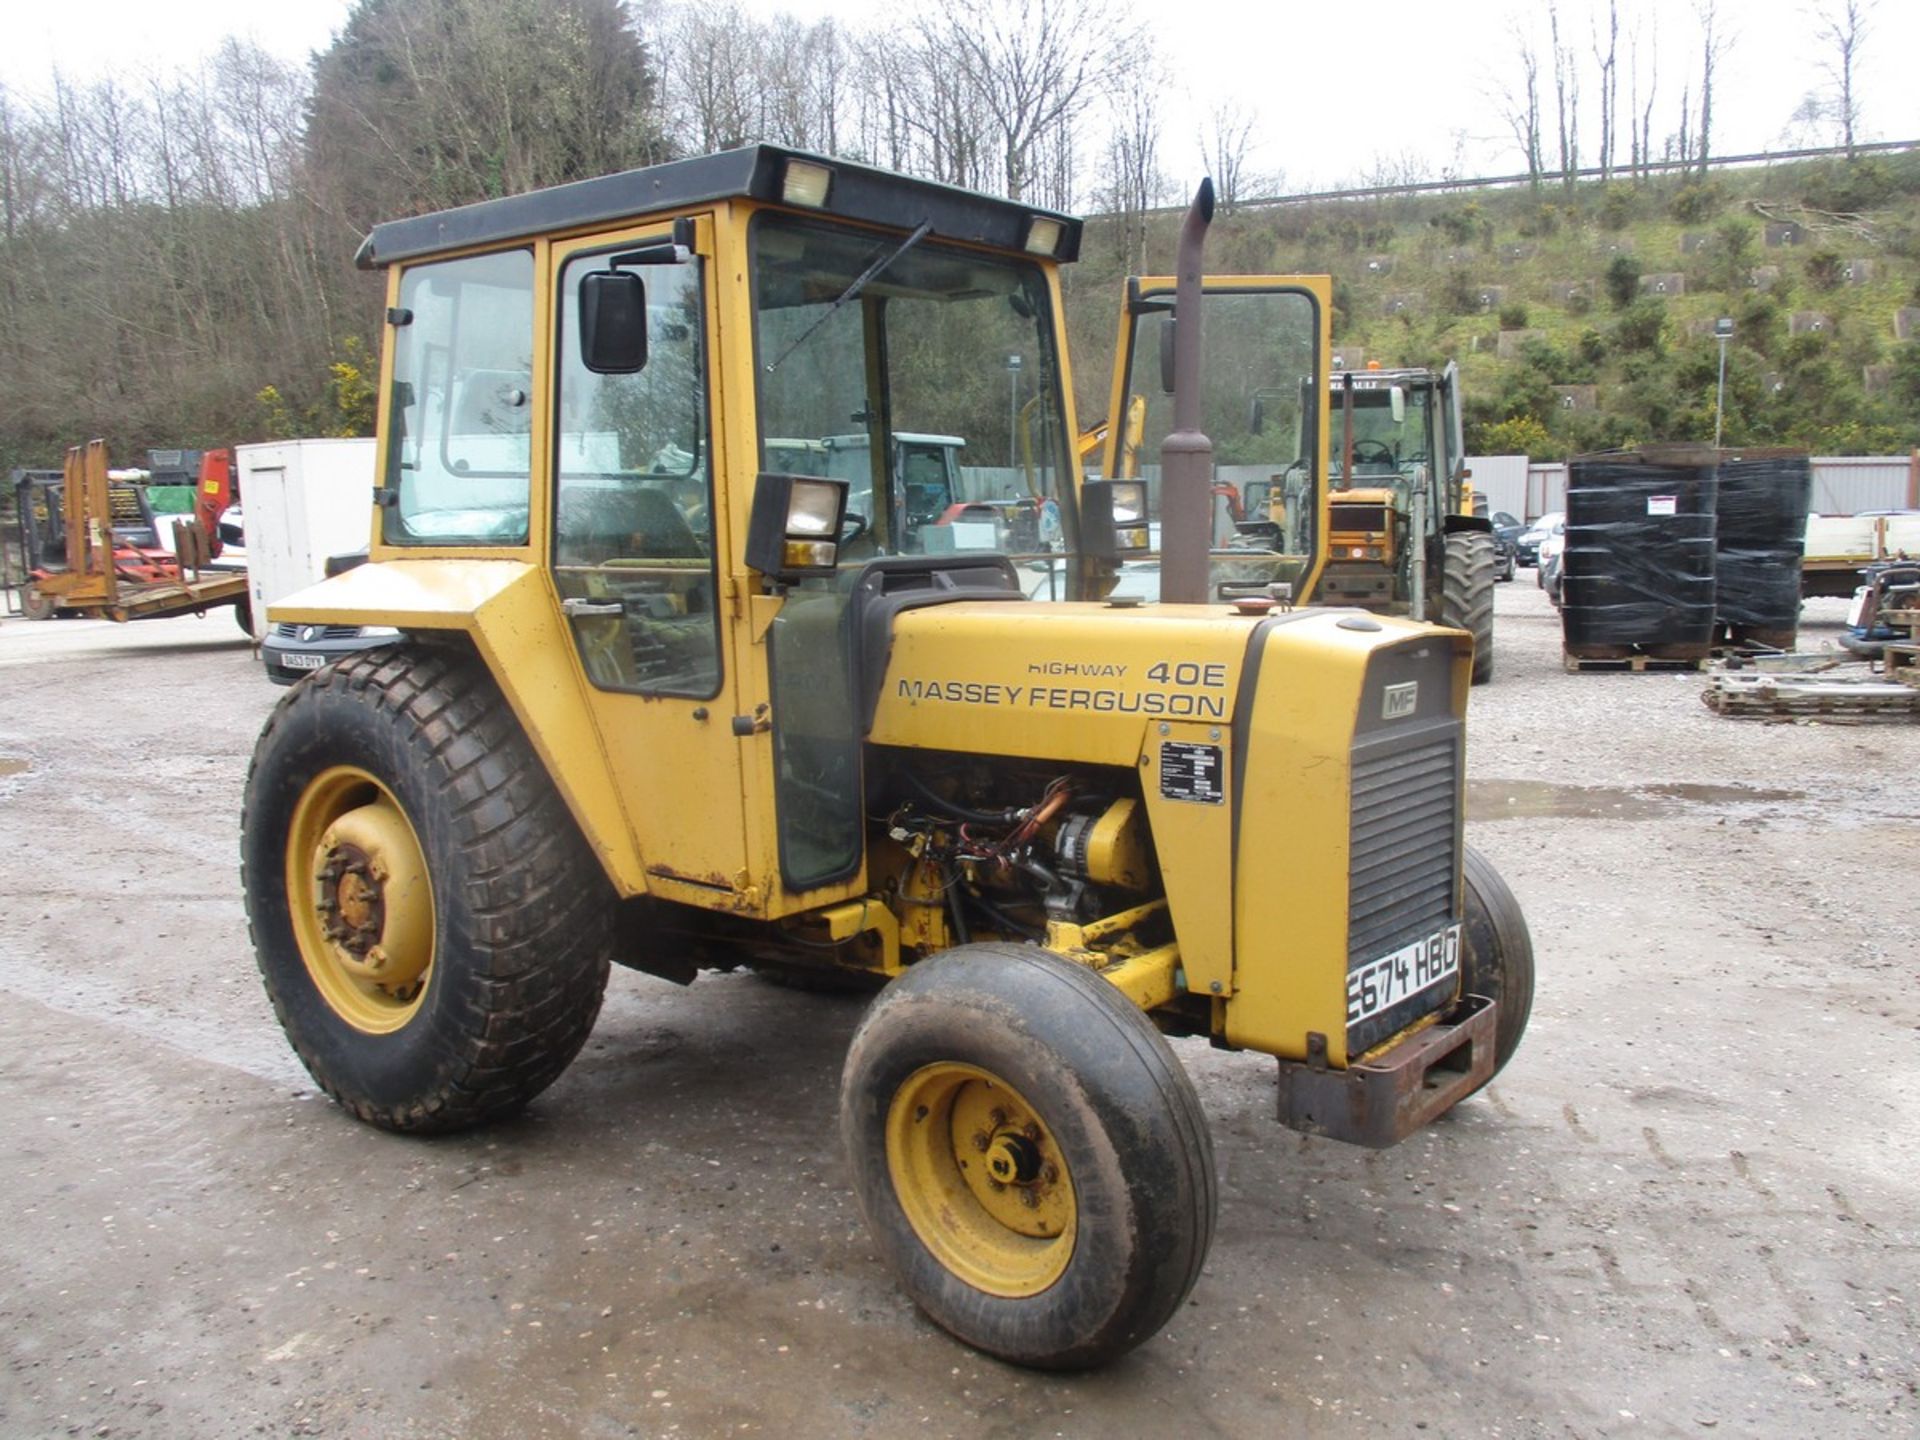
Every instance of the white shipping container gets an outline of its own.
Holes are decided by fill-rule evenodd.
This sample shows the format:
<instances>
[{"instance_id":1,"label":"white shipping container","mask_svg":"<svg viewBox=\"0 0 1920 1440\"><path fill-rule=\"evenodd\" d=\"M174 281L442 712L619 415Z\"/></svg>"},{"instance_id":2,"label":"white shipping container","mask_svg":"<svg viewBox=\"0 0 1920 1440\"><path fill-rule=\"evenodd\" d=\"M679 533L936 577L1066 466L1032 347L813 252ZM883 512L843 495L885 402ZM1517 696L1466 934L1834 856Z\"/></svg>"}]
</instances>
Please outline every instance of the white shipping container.
<instances>
[{"instance_id":1,"label":"white shipping container","mask_svg":"<svg viewBox=\"0 0 1920 1440\"><path fill-rule=\"evenodd\" d=\"M236 446L237 479L245 521L246 547L255 638L262 641L268 632L267 608L283 597L322 580L328 557L365 549L369 543L377 448L372 438L294 440Z\"/></svg>"}]
</instances>

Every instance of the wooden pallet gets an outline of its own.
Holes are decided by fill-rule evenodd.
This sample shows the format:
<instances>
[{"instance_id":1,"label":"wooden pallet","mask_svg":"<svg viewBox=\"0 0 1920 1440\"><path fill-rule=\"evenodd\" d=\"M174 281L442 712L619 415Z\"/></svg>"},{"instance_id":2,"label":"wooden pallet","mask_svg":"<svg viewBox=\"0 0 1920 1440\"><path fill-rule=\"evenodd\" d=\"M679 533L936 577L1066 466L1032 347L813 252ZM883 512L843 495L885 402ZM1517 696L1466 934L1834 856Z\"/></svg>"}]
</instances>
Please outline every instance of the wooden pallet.
<instances>
[{"instance_id":1,"label":"wooden pallet","mask_svg":"<svg viewBox=\"0 0 1920 1440\"><path fill-rule=\"evenodd\" d=\"M1724 716L1777 719L1816 718L1839 720L1893 719L1920 719L1920 688L1879 679L1859 679L1826 675L1787 675L1716 672L1701 696L1707 707Z\"/></svg>"},{"instance_id":2,"label":"wooden pallet","mask_svg":"<svg viewBox=\"0 0 1920 1440\"><path fill-rule=\"evenodd\" d=\"M1889 642L1883 648L1883 671L1885 679L1911 687L1920 688L1920 644Z\"/></svg>"},{"instance_id":3,"label":"wooden pallet","mask_svg":"<svg viewBox=\"0 0 1920 1440\"><path fill-rule=\"evenodd\" d=\"M1700 671L1711 657L1706 656L1671 658L1640 654L1615 657L1589 657L1563 653L1563 665L1568 672L1599 671L1643 672L1652 671Z\"/></svg>"}]
</instances>

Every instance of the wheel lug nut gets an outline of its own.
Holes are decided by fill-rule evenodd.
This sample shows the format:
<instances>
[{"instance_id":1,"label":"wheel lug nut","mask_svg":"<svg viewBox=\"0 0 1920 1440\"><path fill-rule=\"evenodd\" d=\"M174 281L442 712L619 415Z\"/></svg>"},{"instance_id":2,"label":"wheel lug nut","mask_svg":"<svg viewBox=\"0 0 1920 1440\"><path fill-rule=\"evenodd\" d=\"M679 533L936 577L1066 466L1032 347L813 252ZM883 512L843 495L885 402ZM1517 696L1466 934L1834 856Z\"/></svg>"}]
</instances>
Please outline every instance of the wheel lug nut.
<instances>
[{"instance_id":1,"label":"wheel lug nut","mask_svg":"<svg viewBox=\"0 0 1920 1440\"><path fill-rule=\"evenodd\" d=\"M1042 1179L1049 1184L1056 1183L1059 1177L1058 1167L1049 1162L1042 1171Z\"/></svg>"},{"instance_id":2,"label":"wheel lug nut","mask_svg":"<svg viewBox=\"0 0 1920 1440\"><path fill-rule=\"evenodd\" d=\"M1029 1122L1024 1128L1023 1132L1028 1140L1038 1143L1041 1137L1041 1132L1037 1123Z\"/></svg>"},{"instance_id":3,"label":"wheel lug nut","mask_svg":"<svg viewBox=\"0 0 1920 1440\"><path fill-rule=\"evenodd\" d=\"M1028 1208L1038 1208L1039 1198L1036 1192L1030 1188L1021 1190L1021 1201Z\"/></svg>"},{"instance_id":4,"label":"wheel lug nut","mask_svg":"<svg viewBox=\"0 0 1920 1440\"><path fill-rule=\"evenodd\" d=\"M984 1132L978 1132L972 1138L972 1148L978 1152L986 1152L990 1143L990 1136Z\"/></svg>"},{"instance_id":5,"label":"wheel lug nut","mask_svg":"<svg viewBox=\"0 0 1920 1440\"><path fill-rule=\"evenodd\" d=\"M1004 1127L1007 1123L1007 1115L1002 1109L996 1108L990 1112L989 1119L990 1125L996 1129Z\"/></svg>"}]
</instances>

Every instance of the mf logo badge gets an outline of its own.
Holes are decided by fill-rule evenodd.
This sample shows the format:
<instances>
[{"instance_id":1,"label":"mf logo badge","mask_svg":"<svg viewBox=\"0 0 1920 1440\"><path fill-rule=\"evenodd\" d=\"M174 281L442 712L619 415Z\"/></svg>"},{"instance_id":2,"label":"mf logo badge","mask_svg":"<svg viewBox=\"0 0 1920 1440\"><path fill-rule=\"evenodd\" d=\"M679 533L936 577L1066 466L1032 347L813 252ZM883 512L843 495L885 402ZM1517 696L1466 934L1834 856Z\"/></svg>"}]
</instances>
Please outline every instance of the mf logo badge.
<instances>
[{"instance_id":1,"label":"mf logo badge","mask_svg":"<svg viewBox=\"0 0 1920 1440\"><path fill-rule=\"evenodd\" d=\"M1412 716L1417 709L1418 681L1411 681L1387 686L1384 691L1382 713L1383 720L1391 721Z\"/></svg>"}]
</instances>

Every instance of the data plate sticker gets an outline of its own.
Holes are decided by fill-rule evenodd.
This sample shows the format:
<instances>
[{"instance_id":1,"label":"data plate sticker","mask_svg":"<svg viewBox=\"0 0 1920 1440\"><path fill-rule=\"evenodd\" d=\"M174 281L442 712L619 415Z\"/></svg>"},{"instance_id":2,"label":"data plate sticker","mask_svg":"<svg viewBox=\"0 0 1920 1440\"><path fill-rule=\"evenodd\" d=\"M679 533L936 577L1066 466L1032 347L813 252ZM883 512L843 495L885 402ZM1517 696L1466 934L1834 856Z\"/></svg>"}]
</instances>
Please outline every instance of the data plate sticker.
<instances>
[{"instance_id":1,"label":"data plate sticker","mask_svg":"<svg viewBox=\"0 0 1920 1440\"><path fill-rule=\"evenodd\" d=\"M1454 924L1349 971L1347 986L1347 1022L1349 1030L1421 993L1445 984L1451 991L1460 969L1461 926Z\"/></svg>"},{"instance_id":2,"label":"data plate sticker","mask_svg":"<svg viewBox=\"0 0 1920 1440\"><path fill-rule=\"evenodd\" d=\"M1214 804L1222 803L1224 796L1224 768L1222 746L1164 741L1160 747L1160 785L1162 796L1169 799Z\"/></svg>"}]
</instances>

